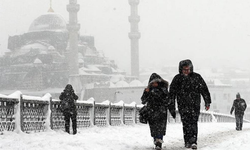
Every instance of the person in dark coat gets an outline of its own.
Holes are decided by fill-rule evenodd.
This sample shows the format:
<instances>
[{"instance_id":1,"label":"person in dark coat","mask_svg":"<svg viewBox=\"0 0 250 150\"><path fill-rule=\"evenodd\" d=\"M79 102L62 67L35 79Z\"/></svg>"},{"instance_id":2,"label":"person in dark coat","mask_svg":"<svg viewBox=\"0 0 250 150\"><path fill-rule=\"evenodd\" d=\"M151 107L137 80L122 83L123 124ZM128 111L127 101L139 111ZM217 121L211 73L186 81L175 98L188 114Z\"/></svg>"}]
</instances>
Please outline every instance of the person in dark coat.
<instances>
[{"instance_id":1,"label":"person in dark coat","mask_svg":"<svg viewBox=\"0 0 250 150\"><path fill-rule=\"evenodd\" d=\"M146 88L145 89L141 98L143 104L147 105L149 109L150 113L148 121L151 133L151 135L154 139L154 143L156 147L156 149L161 149L163 141L163 136L164 136L166 132L167 116L167 109L169 109L174 119L176 117L174 104L170 104L168 98L168 82L161 78L158 74L154 73L150 76L150 78L148 83L148 87Z\"/></svg>"},{"instance_id":2,"label":"person in dark coat","mask_svg":"<svg viewBox=\"0 0 250 150\"><path fill-rule=\"evenodd\" d=\"M77 132L77 122L76 118L77 116L77 112L75 102L78 98L78 97L75 93L72 86L73 85L67 84L64 90L59 97L60 101L61 99L60 105L62 113L63 112L65 123L65 131L69 133L70 133L70 118L72 121L73 134L76 134Z\"/></svg>"},{"instance_id":3,"label":"person in dark coat","mask_svg":"<svg viewBox=\"0 0 250 150\"><path fill-rule=\"evenodd\" d=\"M243 121L244 111L246 110L247 106L247 105L244 99L242 99L239 93L237 93L236 98L233 103L233 105L230 112L231 115L234 110L235 110L236 126L236 130L238 131L242 130Z\"/></svg>"},{"instance_id":4,"label":"person in dark coat","mask_svg":"<svg viewBox=\"0 0 250 150\"><path fill-rule=\"evenodd\" d=\"M185 146L187 148L197 149L197 140L198 128L197 124L199 117L200 112L201 94L205 102L205 108L207 111L210 107L211 99L209 91L207 86L201 75L197 73L193 72L193 65L191 61L192 60L184 60L179 63L179 74L176 75L173 79L170 86L170 100L175 102L175 99L177 99L178 109L180 114L183 127L183 131Z\"/></svg>"}]
</instances>

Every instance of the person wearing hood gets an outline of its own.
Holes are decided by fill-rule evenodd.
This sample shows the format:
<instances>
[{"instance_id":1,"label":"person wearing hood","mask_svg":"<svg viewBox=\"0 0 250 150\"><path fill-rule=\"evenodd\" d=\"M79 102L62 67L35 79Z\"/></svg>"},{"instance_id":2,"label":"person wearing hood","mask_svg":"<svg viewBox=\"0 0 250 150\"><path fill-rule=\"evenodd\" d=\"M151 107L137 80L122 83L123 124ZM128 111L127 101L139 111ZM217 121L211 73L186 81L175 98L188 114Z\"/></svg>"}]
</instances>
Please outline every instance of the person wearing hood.
<instances>
[{"instance_id":1,"label":"person wearing hood","mask_svg":"<svg viewBox=\"0 0 250 150\"><path fill-rule=\"evenodd\" d=\"M60 103L60 108L63 113L65 122L65 131L69 133L70 133L70 118L72 121L73 134L76 134L77 132L77 122L76 117L77 119L77 112L75 102L78 98L78 97L75 93L72 86L73 85L67 84L63 92L60 94L59 99L61 100Z\"/></svg>"},{"instance_id":2,"label":"person wearing hood","mask_svg":"<svg viewBox=\"0 0 250 150\"><path fill-rule=\"evenodd\" d=\"M183 131L185 146L187 148L197 149L197 145L198 125L198 121L200 113L200 108L201 98L201 94L205 102L205 108L207 111L210 107L211 100L210 93L206 84L201 75L197 73L193 72L193 65L191 61L191 60L186 59L188 60L184 60L179 63L179 74L176 75L173 79L170 86L170 100L174 102L175 104L175 99L177 99L178 109L180 114L183 127Z\"/></svg>"},{"instance_id":3,"label":"person wearing hood","mask_svg":"<svg viewBox=\"0 0 250 150\"><path fill-rule=\"evenodd\" d=\"M233 105L231 109L230 113L231 115L234 110L235 110L236 127L237 132L238 131L242 130L243 121L244 111L246 110L247 106L247 105L244 99L243 100L238 92L236 95L236 99L234 100Z\"/></svg>"},{"instance_id":4,"label":"person wearing hood","mask_svg":"<svg viewBox=\"0 0 250 150\"><path fill-rule=\"evenodd\" d=\"M167 110L168 108L170 112L174 119L176 116L174 104L169 102L168 95L168 82L161 78L158 74L154 73L150 76L150 77L147 88L146 87L141 98L142 102L142 104L146 105L149 111L150 111L149 114L148 121L150 129L151 135L153 137L156 150L157 149L161 149L163 141L163 136L164 136L166 132L167 116Z\"/></svg>"}]
</instances>

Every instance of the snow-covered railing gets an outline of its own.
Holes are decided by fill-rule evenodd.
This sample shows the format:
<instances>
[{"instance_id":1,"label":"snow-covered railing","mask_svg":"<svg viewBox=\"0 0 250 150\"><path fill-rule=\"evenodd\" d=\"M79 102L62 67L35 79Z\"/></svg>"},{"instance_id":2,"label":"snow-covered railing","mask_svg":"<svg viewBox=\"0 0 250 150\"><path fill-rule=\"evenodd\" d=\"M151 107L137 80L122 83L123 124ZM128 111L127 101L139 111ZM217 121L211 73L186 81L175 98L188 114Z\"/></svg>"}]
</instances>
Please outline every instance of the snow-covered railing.
<instances>
[{"instance_id":1,"label":"snow-covered railing","mask_svg":"<svg viewBox=\"0 0 250 150\"><path fill-rule=\"evenodd\" d=\"M199 122L235 122L235 118L234 116L225 114L219 113L208 111L201 111L199 117ZM177 113L175 121L169 114L168 112L168 118L169 122L181 122L181 120L178 110ZM246 122L250 123L250 121L245 119L242 120L245 122Z\"/></svg>"},{"instance_id":2,"label":"snow-covered railing","mask_svg":"<svg viewBox=\"0 0 250 150\"><path fill-rule=\"evenodd\" d=\"M59 109L60 101L56 99L52 99L52 97L49 93L42 97L39 97L23 95L18 91L8 96L0 94L0 133L4 131L29 132L38 132L47 130L51 130L64 129L64 118L63 114ZM96 103L94 99L92 98L86 101L77 100L76 104L77 112L77 128L83 128L93 126L118 126L123 124L127 125L139 123L139 111L142 105L136 105L136 103L126 104L122 101L116 103L112 103L109 101L105 101L101 103ZM199 122L235 122L234 116L222 114L211 112L202 111L199 118ZM178 110L175 121L168 113L168 118L169 122L181 122L180 116ZM245 122L249 122L248 120L244 120Z\"/></svg>"},{"instance_id":3,"label":"snow-covered railing","mask_svg":"<svg viewBox=\"0 0 250 150\"><path fill-rule=\"evenodd\" d=\"M108 101L106 101L102 103L95 103L94 99L92 98L87 101L77 101L76 103L78 116L77 114L77 127L80 128L92 126L94 125L99 126L107 126L109 125L114 126L118 126L122 124L127 124L125 125L133 124L138 122L138 112L141 107L140 106L136 107L135 103L129 104L124 104L122 101L118 103L114 103L114 104ZM52 99L50 103L51 104L50 109L51 107L51 128L54 129L64 129L64 118L62 112L58 109L60 104L59 100Z\"/></svg>"},{"instance_id":4,"label":"snow-covered railing","mask_svg":"<svg viewBox=\"0 0 250 150\"><path fill-rule=\"evenodd\" d=\"M6 97L1 95L0 100L0 132L7 131L13 131L15 128L15 107L18 102L18 99L14 98L12 98Z\"/></svg>"},{"instance_id":5,"label":"snow-covered railing","mask_svg":"<svg viewBox=\"0 0 250 150\"><path fill-rule=\"evenodd\" d=\"M37 132L44 131L45 129L45 123L47 115L49 104L49 98L48 100L38 97L34 97L23 95L20 99L20 107L21 113L20 111L21 119L21 130L25 132L29 132L33 131Z\"/></svg>"}]
</instances>

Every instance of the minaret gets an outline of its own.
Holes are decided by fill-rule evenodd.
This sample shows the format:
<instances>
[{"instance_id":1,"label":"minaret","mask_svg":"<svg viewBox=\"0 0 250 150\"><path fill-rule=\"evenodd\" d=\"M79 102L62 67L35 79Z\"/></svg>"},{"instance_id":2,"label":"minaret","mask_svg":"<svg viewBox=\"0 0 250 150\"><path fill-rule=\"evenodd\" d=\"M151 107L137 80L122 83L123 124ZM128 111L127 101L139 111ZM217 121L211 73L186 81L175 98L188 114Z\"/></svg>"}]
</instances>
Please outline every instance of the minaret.
<instances>
[{"instance_id":1,"label":"minaret","mask_svg":"<svg viewBox=\"0 0 250 150\"><path fill-rule=\"evenodd\" d=\"M48 11L49 12L54 12L54 10L52 8L52 0L50 0L50 7Z\"/></svg>"},{"instance_id":2,"label":"minaret","mask_svg":"<svg viewBox=\"0 0 250 150\"><path fill-rule=\"evenodd\" d=\"M75 91L80 92L81 88L82 88L79 75L79 71L78 54L78 39L80 27L80 24L78 24L77 13L80 9L80 5L78 3L77 5L77 0L69 0L69 4L67 6L67 10L69 13L69 24L67 24L67 28L69 32L69 50L68 54L69 52L68 58L69 56L69 75L70 75L69 79L69 83L72 84L72 85L75 90Z\"/></svg>"},{"instance_id":3,"label":"minaret","mask_svg":"<svg viewBox=\"0 0 250 150\"><path fill-rule=\"evenodd\" d=\"M139 44L140 32L138 30L138 24L140 20L140 16L138 14L138 8L139 0L129 0L129 3L131 7L131 15L129 16L129 20L131 28L131 30L129 34L129 37L131 41L131 75L137 77L139 77Z\"/></svg>"}]
</instances>

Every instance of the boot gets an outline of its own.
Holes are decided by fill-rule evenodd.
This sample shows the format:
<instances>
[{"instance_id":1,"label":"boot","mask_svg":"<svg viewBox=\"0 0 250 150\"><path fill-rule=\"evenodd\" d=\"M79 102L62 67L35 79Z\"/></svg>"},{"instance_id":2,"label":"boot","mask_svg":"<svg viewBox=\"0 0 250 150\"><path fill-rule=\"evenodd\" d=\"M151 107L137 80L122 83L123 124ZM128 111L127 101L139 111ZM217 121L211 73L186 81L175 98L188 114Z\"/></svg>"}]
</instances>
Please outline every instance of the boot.
<instances>
[{"instance_id":1,"label":"boot","mask_svg":"<svg viewBox=\"0 0 250 150\"><path fill-rule=\"evenodd\" d=\"M65 125L65 132L70 133L70 129L68 125Z\"/></svg>"},{"instance_id":2,"label":"boot","mask_svg":"<svg viewBox=\"0 0 250 150\"><path fill-rule=\"evenodd\" d=\"M242 130L242 123L240 123L239 130Z\"/></svg>"},{"instance_id":3,"label":"boot","mask_svg":"<svg viewBox=\"0 0 250 150\"><path fill-rule=\"evenodd\" d=\"M76 134L77 132L77 124L75 120L74 120L72 124L73 132L73 134Z\"/></svg>"},{"instance_id":4,"label":"boot","mask_svg":"<svg viewBox=\"0 0 250 150\"><path fill-rule=\"evenodd\" d=\"M197 149L197 144L193 143L191 146L192 149Z\"/></svg>"},{"instance_id":5,"label":"boot","mask_svg":"<svg viewBox=\"0 0 250 150\"><path fill-rule=\"evenodd\" d=\"M185 143L185 147L187 148L191 148L191 144L189 143Z\"/></svg>"},{"instance_id":6,"label":"boot","mask_svg":"<svg viewBox=\"0 0 250 150\"><path fill-rule=\"evenodd\" d=\"M162 146L163 140L156 138L154 144L155 142L155 149L157 150L161 150Z\"/></svg>"},{"instance_id":7,"label":"boot","mask_svg":"<svg viewBox=\"0 0 250 150\"><path fill-rule=\"evenodd\" d=\"M239 131L240 129L240 124L238 123L236 123L236 130Z\"/></svg>"},{"instance_id":8,"label":"boot","mask_svg":"<svg viewBox=\"0 0 250 150\"><path fill-rule=\"evenodd\" d=\"M77 130L73 130L73 135L77 134Z\"/></svg>"},{"instance_id":9,"label":"boot","mask_svg":"<svg viewBox=\"0 0 250 150\"><path fill-rule=\"evenodd\" d=\"M155 144L155 149L157 150L161 150L162 148L162 143L158 142Z\"/></svg>"}]
</instances>

